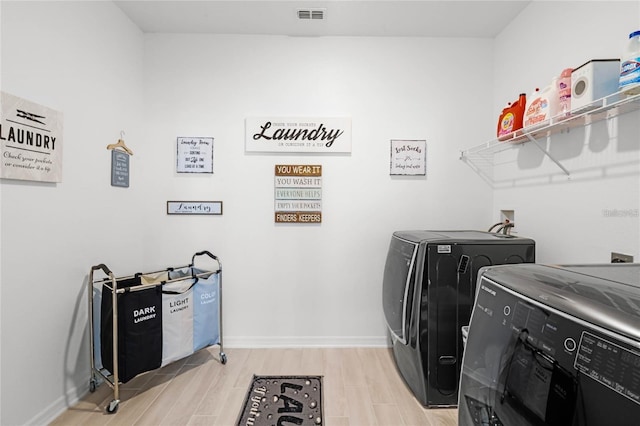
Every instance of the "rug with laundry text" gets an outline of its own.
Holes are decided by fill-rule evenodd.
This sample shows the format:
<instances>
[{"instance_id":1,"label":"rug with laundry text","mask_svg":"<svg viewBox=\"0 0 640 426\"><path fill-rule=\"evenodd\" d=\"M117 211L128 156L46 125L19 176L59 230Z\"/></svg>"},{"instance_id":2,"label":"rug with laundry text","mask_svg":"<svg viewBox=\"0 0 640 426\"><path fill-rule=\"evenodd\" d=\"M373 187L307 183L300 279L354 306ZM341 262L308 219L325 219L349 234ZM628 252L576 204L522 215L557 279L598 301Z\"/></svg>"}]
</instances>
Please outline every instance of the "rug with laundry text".
<instances>
[{"instance_id":1,"label":"rug with laundry text","mask_svg":"<svg viewBox=\"0 0 640 426\"><path fill-rule=\"evenodd\" d=\"M311 425L318 426L324 423L323 413L322 382L322 376L264 376L254 375L238 418L237 426L276 426Z\"/></svg>"}]
</instances>

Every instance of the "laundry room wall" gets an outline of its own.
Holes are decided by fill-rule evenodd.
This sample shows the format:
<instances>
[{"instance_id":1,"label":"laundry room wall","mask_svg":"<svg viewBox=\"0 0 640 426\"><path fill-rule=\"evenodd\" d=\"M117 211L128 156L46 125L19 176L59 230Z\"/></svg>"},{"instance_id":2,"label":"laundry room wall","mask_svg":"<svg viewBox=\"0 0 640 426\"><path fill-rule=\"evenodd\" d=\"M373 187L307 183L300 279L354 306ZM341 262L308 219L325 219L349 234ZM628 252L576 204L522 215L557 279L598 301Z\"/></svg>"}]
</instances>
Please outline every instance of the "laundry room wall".
<instances>
[{"instance_id":1,"label":"laundry room wall","mask_svg":"<svg viewBox=\"0 0 640 426\"><path fill-rule=\"evenodd\" d=\"M153 146L152 165L145 171L147 214L145 263L160 267L204 248L220 256L223 266L223 288L224 332L228 346L386 345L386 337L381 298L382 273L392 231L404 229L486 229L490 224L491 190L458 158L460 149L477 139L478 129L492 129L490 110L492 71L492 39L365 38L148 34L145 38L145 85L148 143ZM246 117L346 117L352 122L352 152L348 154L265 154L244 152ZM322 224L274 224L274 169L276 164L301 164L322 165ZM214 138L214 173L209 175L176 174L176 140L177 136L208 136ZM427 176L390 176L390 139L425 139L427 147ZM223 200L223 216L196 217L164 215L166 200ZM473 68L459 66L462 59Z\"/></svg>"},{"instance_id":2,"label":"laundry room wall","mask_svg":"<svg viewBox=\"0 0 640 426\"><path fill-rule=\"evenodd\" d=\"M456 39L143 35L111 2L2 2L2 90L60 111L64 114L64 152L63 183L54 184L1 180L1 324L2 424L44 424L88 390L89 364L87 285L90 266L104 262L117 276L186 264L197 250L209 250L222 258L225 344L238 346L385 345L386 335L381 306L381 278L391 232L398 229L484 229L490 221L491 192L458 158L460 150L490 121L492 40ZM246 154L244 150L244 119L251 116L348 117L353 125L351 155ZM323 168L323 222L317 225L274 225L274 166L278 164L320 164ZM214 174L207 175L176 174L176 136L214 136ZM389 176L390 139L425 139L427 144L427 176ZM133 150L129 189L110 187L110 153L104 148L119 138L123 130L126 144ZM222 216L167 216L167 200L223 200ZM457 63L462 57L477 65L473 78Z\"/></svg>"},{"instance_id":3,"label":"laundry room wall","mask_svg":"<svg viewBox=\"0 0 640 426\"><path fill-rule=\"evenodd\" d=\"M492 138L500 108L519 94L545 84L563 69L596 58L619 57L629 32L640 28L639 2L532 2L496 40L470 39L282 37L143 34L110 2L1 2L1 90L64 112L64 163L62 184L0 180L0 256L1 424L45 423L89 387L87 283L90 266L104 262L118 275L188 263L195 251L208 250L220 256L223 266L224 342L231 346L382 345L387 341L381 306L381 279L390 233L399 229L485 229L499 218L499 209L515 210L516 233L536 239L538 261L556 263L607 261L611 250L640 256L638 238L640 120L637 112L550 138L544 143L572 173L569 180L529 143L493 167L494 181L490 185L458 158L460 151ZM245 153L244 121L248 117L286 117L348 117L352 124L352 154L315 155ZM274 224L274 165L278 164L320 164L323 168L323 222L314 226ZM175 173L177 136L209 136L214 138L214 173L200 176ZM389 176L390 139L424 139L427 143L427 172L425 177ZM121 131L132 151L130 188L111 188L108 144L116 142ZM223 200L222 216L167 216L167 200Z\"/></svg>"},{"instance_id":4,"label":"laundry room wall","mask_svg":"<svg viewBox=\"0 0 640 426\"><path fill-rule=\"evenodd\" d=\"M4 179L0 181L1 251L0 257L1 325L1 425L45 424L89 390L89 350L87 304L87 280L90 267L103 262L117 273L134 271L142 265L146 245L142 239L144 196L139 187L144 180L143 99L143 35L112 2L18 2L2 1L1 18L2 91L63 112L63 158L62 183L44 183ZM122 130L128 146L132 149L130 185L129 189L110 187L111 155L106 146L117 141Z\"/></svg>"},{"instance_id":5,"label":"laundry room wall","mask_svg":"<svg viewBox=\"0 0 640 426\"><path fill-rule=\"evenodd\" d=\"M534 238L537 243L537 261L544 263L608 263L613 251L633 255L637 262L640 257L640 232L638 210L640 202L640 116L637 111L541 139L539 143L571 173L569 177L532 143L501 153L492 169L494 193L492 217L499 221L501 210L514 210L515 232ZM532 2L495 40L494 68L495 72L494 123L506 103L515 100L520 92L529 95L536 87L543 88L565 68L575 68L592 59L621 58L630 32L640 29L640 1L567 2ZM485 140L492 138L495 134L487 134Z\"/></svg>"}]
</instances>

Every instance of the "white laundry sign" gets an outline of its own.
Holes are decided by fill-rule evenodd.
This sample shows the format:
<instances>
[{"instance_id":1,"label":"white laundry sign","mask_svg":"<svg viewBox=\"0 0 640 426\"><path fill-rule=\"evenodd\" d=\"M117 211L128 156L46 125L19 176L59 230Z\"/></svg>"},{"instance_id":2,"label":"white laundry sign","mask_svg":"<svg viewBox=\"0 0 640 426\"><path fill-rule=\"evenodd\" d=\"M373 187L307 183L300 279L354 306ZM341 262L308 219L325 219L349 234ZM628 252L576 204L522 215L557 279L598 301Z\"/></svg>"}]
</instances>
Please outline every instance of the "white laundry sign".
<instances>
[{"instance_id":1,"label":"white laundry sign","mask_svg":"<svg viewBox=\"0 0 640 426\"><path fill-rule=\"evenodd\" d=\"M245 148L246 152L286 152L309 153L351 153L351 120L347 118L302 118L269 117L265 118L246 118Z\"/></svg>"},{"instance_id":2,"label":"white laundry sign","mask_svg":"<svg viewBox=\"0 0 640 426\"><path fill-rule=\"evenodd\" d=\"M0 172L0 178L48 182L62 182L63 120L63 113L7 93L1 92L0 149L1 153Z\"/></svg>"}]
</instances>

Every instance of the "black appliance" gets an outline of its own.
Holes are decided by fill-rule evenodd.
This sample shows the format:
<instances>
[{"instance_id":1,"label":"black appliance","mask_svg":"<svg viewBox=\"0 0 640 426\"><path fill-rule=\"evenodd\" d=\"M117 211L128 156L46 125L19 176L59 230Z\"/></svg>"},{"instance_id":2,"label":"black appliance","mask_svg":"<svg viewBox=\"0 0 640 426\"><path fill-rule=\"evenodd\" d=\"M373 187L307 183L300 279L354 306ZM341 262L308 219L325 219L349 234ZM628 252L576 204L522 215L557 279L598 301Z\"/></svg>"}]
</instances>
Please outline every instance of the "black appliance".
<instances>
[{"instance_id":1,"label":"black appliance","mask_svg":"<svg viewBox=\"0 0 640 426\"><path fill-rule=\"evenodd\" d=\"M401 375L422 405L429 407L456 406L458 399L458 387L463 348L461 326L469 324L474 297L474 290L478 270L485 266L509 263L534 262L535 244L533 240L516 236L476 231L399 231L393 233L385 265L383 284L383 306L386 322L390 333L395 361Z\"/></svg>"},{"instance_id":2,"label":"black appliance","mask_svg":"<svg viewBox=\"0 0 640 426\"><path fill-rule=\"evenodd\" d=\"M640 422L640 264L607 264L566 266L528 265L495 266L480 271L477 293L468 335L461 376L459 403L459 425L570 426L637 426Z\"/></svg>"}]
</instances>

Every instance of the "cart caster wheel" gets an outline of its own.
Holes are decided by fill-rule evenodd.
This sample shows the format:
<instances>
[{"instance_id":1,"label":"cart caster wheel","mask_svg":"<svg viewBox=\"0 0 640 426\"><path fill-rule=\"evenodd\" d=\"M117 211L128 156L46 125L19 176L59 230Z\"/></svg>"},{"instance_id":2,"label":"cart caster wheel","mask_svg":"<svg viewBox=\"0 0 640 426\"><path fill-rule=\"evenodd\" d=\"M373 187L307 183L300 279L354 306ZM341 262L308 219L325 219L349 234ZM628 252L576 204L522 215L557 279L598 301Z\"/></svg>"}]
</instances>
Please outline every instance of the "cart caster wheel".
<instances>
[{"instance_id":1,"label":"cart caster wheel","mask_svg":"<svg viewBox=\"0 0 640 426\"><path fill-rule=\"evenodd\" d=\"M107 413L112 414L116 413L118 409L120 400L112 400L109 404L106 409Z\"/></svg>"},{"instance_id":2,"label":"cart caster wheel","mask_svg":"<svg viewBox=\"0 0 640 426\"><path fill-rule=\"evenodd\" d=\"M220 361L223 365L227 363L227 357L225 353L223 352L221 352L220 355Z\"/></svg>"},{"instance_id":3,"label":"cart caster wheel","mask_svg":"<svg viewBox=\"0 0 640 426\"><path fill-rule=\"evenodd\" d=\"M94 379L90 380L90 389L89 389L91 393L93 393L95 392L97 387L96 382L97 381L93 380Z\"/></svg>"}]
</instances>

